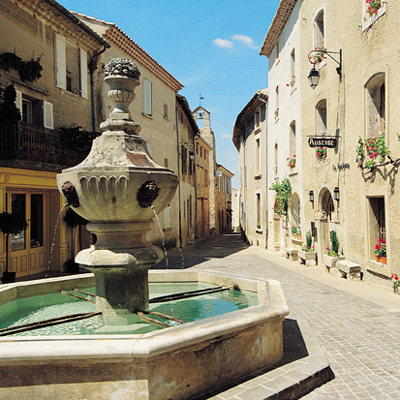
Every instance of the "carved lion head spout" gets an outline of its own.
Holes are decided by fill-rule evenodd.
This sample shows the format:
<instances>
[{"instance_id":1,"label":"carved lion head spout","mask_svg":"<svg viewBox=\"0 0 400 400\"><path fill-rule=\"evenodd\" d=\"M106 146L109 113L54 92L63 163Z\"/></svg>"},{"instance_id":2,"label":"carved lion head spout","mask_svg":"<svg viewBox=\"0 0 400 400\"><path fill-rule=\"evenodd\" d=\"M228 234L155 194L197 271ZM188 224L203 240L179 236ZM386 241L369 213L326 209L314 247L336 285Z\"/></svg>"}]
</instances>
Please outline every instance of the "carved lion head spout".
<instances>
[{"instance_id":1,"label":"carved lion head spout","mask_svg":"<svg viewBox=\"0 0 400 400\"><path fill-rule=\"evenodd\" d=\"M146 182L142 184L137 193L137 199L139 203L139 205L143 208L151 207L153 203L158 196L160 189L156 184L154 181L146 181Z\"/></svg>"}]
</instances>

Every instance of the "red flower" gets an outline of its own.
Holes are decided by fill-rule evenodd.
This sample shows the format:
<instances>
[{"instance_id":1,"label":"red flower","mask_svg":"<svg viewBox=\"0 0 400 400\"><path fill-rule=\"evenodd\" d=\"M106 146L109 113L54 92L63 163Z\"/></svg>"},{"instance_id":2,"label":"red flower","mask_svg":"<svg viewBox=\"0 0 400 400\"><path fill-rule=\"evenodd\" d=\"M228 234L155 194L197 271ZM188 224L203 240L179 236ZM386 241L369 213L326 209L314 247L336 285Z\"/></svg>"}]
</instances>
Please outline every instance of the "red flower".
<instances>
[{"instance_id":1,"label":"red flower","mask_svg":"<svg viewBox=\"0 0 400 400\"><path fill-rule=\"evenodd\" d=\"M377 244L376 243L375 250L379 250L380 246L381 245Z\"/></svg>"},{"instance_id":2,"label":"red flower","mask_svg":"<svg viewBox=\"0 0 400 400\"><path fill-rule=\"evenodd\" d=\"M380 243L384 241L383 240L381 237L379 240Z\"/></svg>"}]
</instances>

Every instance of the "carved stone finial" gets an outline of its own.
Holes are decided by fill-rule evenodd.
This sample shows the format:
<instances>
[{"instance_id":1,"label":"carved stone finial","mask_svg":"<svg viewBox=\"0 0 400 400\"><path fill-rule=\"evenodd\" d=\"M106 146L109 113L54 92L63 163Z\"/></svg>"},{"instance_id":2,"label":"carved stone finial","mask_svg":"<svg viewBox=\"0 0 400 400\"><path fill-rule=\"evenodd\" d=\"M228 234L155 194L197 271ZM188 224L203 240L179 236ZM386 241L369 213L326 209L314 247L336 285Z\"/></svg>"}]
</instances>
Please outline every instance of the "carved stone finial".
<instances>
[{"instance_id":1,"label":"carved stone finial","mask_svg":"<svg viewBox=\"0 0 400 400\"><path fill-rule=\"evenodd\" d=\"M106 78L114 76L123 76L132 79L138 80L140 76L140 72L135 63L128 59L121 57L113 58L105 65L104 70Z\"/></svg>"}]
</instances>

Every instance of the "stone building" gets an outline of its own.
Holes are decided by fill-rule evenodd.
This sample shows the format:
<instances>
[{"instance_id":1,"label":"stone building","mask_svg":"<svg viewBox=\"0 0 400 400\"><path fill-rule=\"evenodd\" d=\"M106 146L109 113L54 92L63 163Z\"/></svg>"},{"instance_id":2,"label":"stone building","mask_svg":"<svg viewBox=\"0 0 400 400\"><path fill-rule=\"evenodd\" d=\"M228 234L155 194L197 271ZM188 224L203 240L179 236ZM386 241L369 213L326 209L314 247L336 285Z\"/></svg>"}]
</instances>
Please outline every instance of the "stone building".
<instances>
[{"instance_id":1,"label":"stone building","mask_svg":"<svg viewBox=\"0 0 400 400\"><path fill-rule=\"evenodd\" d=\"M216 167L216 153L215 138L214 133L211 128L210 119L210 113L204 107L200 106L193 110L193 115L199 127L200 135L207 143L210 148L209 152L207 153L208 161L208 168L209 190L209 201L208 201L210 209L209 208L210 231L212 233L216 232L216 220L217 216L215 207L216 203L215 194L215 185L214 178Z\"/></svg>"},{"instance_id":2,"label":"stone building","mask_svg":"<svg viewBox=\"0 0 400 400\"><path fill-rule=\"evenodd\" d=\"M0 43L0 84L3 89L12 85L16 92L15 103L20 112L21 120L0 124L0 210L23 216L29 225L18 234L11 234L7 241L6 235L0 234L0 271L15 272L17 277L35 274L49 269L60 271L68 265L81 245L88 246L89 236L80 236L76 228L68 227L64 221L65 207L61 212L62 202L56 183L56 175L61 169L79 163L86 155L83 150L77 151L67 146L60 147L59 136L54 130L58 128L68 128L77 125L89 131L95 130L93 110L95 106L95 99L92 95L92 82L97 79L97 54L110 45L56 1L39 0L34 2L0 0L0 35L2 39ZM79 242L86 240L85 245Z\"/></svg>"},{"instance_id":3,"label":"stone building","mask_svg":"<svg viewBox=\"0 0 400 400\"><path fill-rule=\"evenodd\" d=\"M232 231L232 210L231 187L231 178L235 175L224 167L222 165L216 164L215 175L215 210L216 218L215 225L216 223L215 232L216 234L231 233Z\"/></svg>"},{"instance_id":4,"label":"stone building","mask_svg":"<svg viewBox=\"0 0 400 400\"><path fill-rule=\"evenodd\" d=\"M233 131L233 142L239 153L239 213L240 229L248 242L263 247L267 247L268 231L268 199L271 195L267 192L268 162L267 116L268 108L268 89L257 91L241 112L237 116Z\"/></svg>"},{"instance_id":5,"label":"stone building","mask_svg":"<svg viewBox=\"0 0 400 400\"><path fill-rule=\"evenodd\" d=\"M269 58L270 112L268 118L268 132L272 137L274 129L284 137L284 133L291 127L291 120L295 122L297 176L291 176L290 170L280 174L286 155L280 154L281 145L278 141L277 162L273 164L278 170L278 177L288 176L292 186L292 195L289 205L288 217L282 220L280 250L304 245L304 232L312 233L317 262L321 265L331 246L331 232L335 232L339 242L339 256L343 259L340 264L359 268L364 277L388 282L393 273L399 274L399 254L397 250L400 238L395 228L400 217L397 205L399 201L396 189L397 165L400 161L400 145L396 128L398 124L398 81L395 73L399 55L394 47L399 35L393 28L399 21L400 4L380 2L375 5L363 1L353 2L328 0L323 3L315 0L281 0L260 52ZM303 234L302 238L290 238L290 228L296 221ZM295 62L295 89L292 93L291 76L293 61ZM387 247L379 252L384 258L376 258L376 247ZM285 149L291 148L290 142L282 142ZM277 129L281 121L285 121L282 128ZM296 52L294 60L291 48ZM312 85L307 77L314 79Z\"/></svg>"},{"instance_id":6,"label":"stone building","mask_svg":"<svg viewBox=\"0 0 400 400\"><path fill-rule=\"evenodd\" d=\"M206 236L210 234L210 186L209 182L210 178L209 162L212 149L206 139L199 135L195 136L196 156L196 181L197 193L197 224L196 237Z\"/></svg>"},{"instance_id":7,"label":"stone building","mask_svg":"<svg viewBox=\"0 0 400 400\"><path fill-rule=\"evenodd\" d=\"M108 86L104 81L103 66L112 58L123 57L133 60L141 73L140 84L135 91L136 97L129 107L133 119L141 125L140 134L146 142L148 150L152 158L160 165L169 168L182 178L186 179L186 174L181 173L182 163L178 155L181 151L179 132L185 129L192 129L191 122L181 108L180 101L177 97L177 92L183 88L182 84L176 79L143 49L114 24L76 13L77 17L95 31L112 46L100 55L99 82L96 93L98 98L97 119L98 124L107 118L113 107L107 96ZM186 190L182 189L180 199L178 189L170 204L159 217L162 233L160 231L160 227L156 226L147 235L148 239L156 245L172 248L182 243L186 243L186 233L182 234L181 230L188 225L182 223L183 213L186 215L187 202L184 209L182 203L186 196L182 194ZM192 183L192 192L191 210L195 209L194 183ZM185 186L187 182L183 181L181 186Z\"/></svg>"}]
</instances>

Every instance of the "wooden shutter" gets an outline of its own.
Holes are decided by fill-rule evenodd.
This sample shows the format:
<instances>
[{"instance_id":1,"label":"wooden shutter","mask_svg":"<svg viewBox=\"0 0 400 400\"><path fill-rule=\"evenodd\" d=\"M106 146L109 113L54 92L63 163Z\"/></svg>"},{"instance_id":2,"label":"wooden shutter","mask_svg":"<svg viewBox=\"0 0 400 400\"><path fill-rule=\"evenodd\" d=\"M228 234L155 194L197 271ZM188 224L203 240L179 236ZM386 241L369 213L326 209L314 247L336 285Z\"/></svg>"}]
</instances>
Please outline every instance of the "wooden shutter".
<instances>
[{"instance_id":1,"label":"wooden shutter","mask_svg":"<svg viewBox=\"0 0 400 400\"><path fill-rule=\"evenodd\" d=\"M88 70L87 61L87 52L83 49L81 47L79 52L80 54L80 93L82 98L87 99L88 97L88 89L87 68Z\"/></svg>"},{"instance_id":2,"label":"wooden shutter","mask_svg":"<svg viewBox=\"0 0 400 400\"><path fill-rule=\"evenodd\" d=\"M152 115L152 82L146 79L143 79L143 113L148 115Z\"/></svg>"},{"instance_id":3,"label":"wooden shutter","mask_svg":"<svg viewBox=\"0 0 400 400\"><path fill-rule=\"evenodd\" d=\"M65 90L66 90L66 52L65 37L60 35L56 33L55 36L55 66L56 86Z\"/></svg>"},{"instance_id":4,"label":"wooden shutter","mask_svg":"<svg viewBox=\"0 0 400 400\"><path fill-rule=\"evenodd\" d=\"M22 102L22 92L18 90L16 90L16 98L15 102L16 106L19 110L21 114L21 120L22 118L23 113Z\"/></svg>"},{"instance_id":5,"label":"wooden shutter","mask_svg":"<svg viewBox=\"0 0 400 400\"><path fill-rule=\"evenodd\" d=\"M52 103L45 101L43 103L43 115L44 127L49 129L53 129L53 107Z\"/></svg>"}]
</instances>

